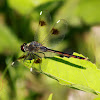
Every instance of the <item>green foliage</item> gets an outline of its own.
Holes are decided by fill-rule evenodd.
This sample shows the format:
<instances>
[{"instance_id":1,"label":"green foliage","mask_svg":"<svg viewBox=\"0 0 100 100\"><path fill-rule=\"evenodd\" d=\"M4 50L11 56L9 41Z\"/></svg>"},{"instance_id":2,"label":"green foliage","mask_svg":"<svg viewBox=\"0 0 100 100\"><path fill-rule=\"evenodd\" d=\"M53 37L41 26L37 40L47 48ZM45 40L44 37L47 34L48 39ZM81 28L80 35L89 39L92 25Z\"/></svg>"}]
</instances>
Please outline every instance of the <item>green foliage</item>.
<instances>
[{"instance_id":1,"label":"green foliage","mask_svg":"<svg viewBox=\"0 0 100 100\"><path fill-rule=\"evenodd\" d=\"M52 95L52 92L49 96L48 100L52 100L53 93Z\"/></svg>"},{"instance_id":2,"label":"green foliage","mask_svg":"<svg viewBox=\"0 0 100 100\"><path fill-rule=\"evenodd\" d=\"M100 95L98 96L93 100L100 100Z\"/></svg>"},{"instance_id":3,"label":"green foliage","mask_svg":"<svg viewBox=\"0 0 100 100\"><path fill-rule=\"evenodd\" d=\"M20 44L17 38L16 38L16 36L13 34L13 32L10 30L10 28L8 28L6 25L0 25L0 43L2 44L0 45L0 53L8 53L8 54L12 52L13 53L13 52L17 52L18 50L16 47L19 47L20 46ZM16 49L15 49L16 48Z\"/></svg>"},{"instance_id":4,"label":"green foliage","mask_svg":"<svg viewBox=\"0 0 100 100\"><path fill-rule=\"evenodd\" d=\"M96 65L88 61L73 58L69 58L63 57L65 58L57 57L43 58L42 60L42 64L33 64L34 60L30 61L31 60L25 60L27 61L20 60L27 68L18 63L18 67L11 67L11 63L17 59L21 52L20 49L20 45L24 43L25 42L34 41L34 37L35 29L37 29L37 24L39 20L39 12L42 10L48 10L51 14L53 21L54 22L55 22L60 19L66 19L70 27L68 28L69 32L66 36L65 39L61 45L62 46L55 49L59 48L63 50L64 50L63 48L68 48L68 53L70 50L78 52L83 54L91 59L93 59L94 54L98 54L96 56L97 63L99 67L100 64L99 57L100 46L99 39L95 41L99 43L98 44L96 48L97 51L91 49L91 45L86 43L87 40L91 40L90 41L92 45L93 40L88 36L84 35L92 32L89 30L92 29L94 25L100 23L100 15L99 11L100 7L100 1L98 0L54 0L1 0L0 3L0 80L3 75L3 87L1 91L0 92L0 100L32 100L43 99L45 98L41 96L46 96L47 98L47 93L53 91L54 97L54 100L59 100L64 99L69 97L68 92L65 91L72 91L72 89L69 90L67 87L68 86L75 89L86 91L96 94L100 93L100 85L99 87L100 80L99 82L100 74L99 69L96 68ZM28 71L31 67L35 70L43 74L39 74L33 75ZM98 33L97 37L99 38L99 35L100 31L96 30L97 34ZM81 100L81 95L80 95L76 97L80 100ZM2 86L2 81L0 81L0 86ZM50 78L53 78L52 83L50 79ZM98 96L97 100L99 100L100 99ZM77 43L77 40L81 40ZM51 99L52 95L51 93L50 97ZM58 97L55 97L56 93ZM63 85L59 85L58 82L61 84ZM76 55L80 55L75 53L74 53ZM55 80L57 80L56 83L55 82L54 84ZM48 78L48 80L45 79Z\"/></svg>"},{"instance_id":5,"label":"green foliage","mask_svg":"<svg viewBox=\"0 0 100 100\"><path fill-rule=\"evenodd\" d=\"M26 14L31 11L34 6L34 2L33 4L32 0L8 0L8 2L9 6L17 11L22 14Z\"/></svg>"},{"instance_id":6,"label":"green foliage","mask_svg":"<svg viewBox=\"0 0 100 100\"><path fill-rule=\"evenodd\" d=\"M21 62L26 66L29 68L37 69L37 71L38 71L45 74L46 75L58 81L60 84L69 86L70 87L81 90L91 92L96 94L100 92L99 84L100 82L99 78L100 76L100 72L96 67L96 65L87 60L83 60L74 58L67 58L65 57L63 58L55 56L56 57L44 58L43 57L42 63L38 64L33 62L35 61L33 60L28 60L23 62L23 60L18 60ZM83 56L76 53L74 53L74 55L81 56Z\"/></svg>"},{"instance_id":7,"label":"green foliage","mask_svg":"<svg viewBox=\"0 0 100 100\"><path fill-rule=\"evenodd\" d=\"M88 23L91 24L96 23L100 23L100 14L98 9L100 9L100 4L99 0L94 0L96 1L92 0L87 0L89 1L85 0L81 0L79 3L79 5L77 9L78 14L77 12L78 16L79 16Z\"/></svg>"}]
</instances>

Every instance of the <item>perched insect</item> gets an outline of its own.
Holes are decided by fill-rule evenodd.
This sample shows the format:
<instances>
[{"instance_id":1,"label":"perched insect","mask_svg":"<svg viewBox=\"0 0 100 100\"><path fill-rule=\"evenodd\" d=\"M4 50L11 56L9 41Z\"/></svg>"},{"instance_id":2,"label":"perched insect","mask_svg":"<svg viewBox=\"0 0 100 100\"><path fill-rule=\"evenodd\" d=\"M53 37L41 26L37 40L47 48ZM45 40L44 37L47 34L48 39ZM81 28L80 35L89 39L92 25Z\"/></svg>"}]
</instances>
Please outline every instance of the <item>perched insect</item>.
<instances>
[{"instance_id":1,"label":"perched insect","mask_svg":"<svg viewBox=\"0 0 100 100\"><path fill-rule=\"evenodd\" d=\"M45 58L46 55L44 54L47 52L55 53L61 55L65 57L72 57L84 60L87 60L87 58L82 57L73 55L71 54L66 53L58 51L51 49L46 46L46 42L49 40L52 41L52 44L55 45L59 44L63 39L68 30L68 25L66 21L67 20L62 19L57 21L55 25L49 30L49 19L51 19L47 17L49 17L49 13L46 11L41 11L40 13L39 28L41 28L41 29L45 27L47 27L47 31L49 31L48 34L47 33L44 37L44 34L42 35L41 36L45 38L43 39L42 37L42 41L38 42L37 41L33 41L29 43L23 43L25 44L21 45L21 49L23 52L27 52L27 54L18 58L19 59L23 59L24 57L24 60L29 59L31 60L34 59L34 63L41 63L42 61L42 57L39 55L37 54L43 54ZM39 32L37 32L36 35L35 39L39 39L38 38L40 35Z\"/></svg>"}]
</instances>

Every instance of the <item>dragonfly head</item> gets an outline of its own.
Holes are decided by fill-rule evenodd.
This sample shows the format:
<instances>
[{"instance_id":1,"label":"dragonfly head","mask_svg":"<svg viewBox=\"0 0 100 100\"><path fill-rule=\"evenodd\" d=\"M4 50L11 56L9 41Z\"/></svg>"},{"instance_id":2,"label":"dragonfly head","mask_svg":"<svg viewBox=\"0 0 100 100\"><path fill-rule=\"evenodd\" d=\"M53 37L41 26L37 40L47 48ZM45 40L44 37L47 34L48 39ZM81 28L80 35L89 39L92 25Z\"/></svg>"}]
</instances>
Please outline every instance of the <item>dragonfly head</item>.
<instances>
[{"instance_id":1,"label":"dragonfly head","mask_svg":"<svg viewBox=\"0 0 100 100\"><path fill-rule=\"evenodd\" d=\"M24 53L25 52L25 48L23 47L27 44L25 42L22 46L21 44L21 49Z\"/></svg>"}]
</instances>

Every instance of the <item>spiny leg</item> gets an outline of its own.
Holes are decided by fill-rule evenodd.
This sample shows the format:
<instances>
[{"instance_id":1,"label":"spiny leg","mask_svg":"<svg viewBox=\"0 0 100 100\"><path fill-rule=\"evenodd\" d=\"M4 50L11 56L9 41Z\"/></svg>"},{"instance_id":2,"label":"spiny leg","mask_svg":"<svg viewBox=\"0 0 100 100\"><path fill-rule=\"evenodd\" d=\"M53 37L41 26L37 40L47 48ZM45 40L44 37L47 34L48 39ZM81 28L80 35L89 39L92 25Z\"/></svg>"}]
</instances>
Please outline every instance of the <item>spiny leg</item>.
<instances>
[{"instance_id":1,"label":"spiny leg","mask_svg":"<svg viewBox=\"0 0 100 100\"><path fill-rule=\"evenodd\" d=\"M23 62L25 61L30 54L29 52L24 59Z\"/></svg>"},{"instance_id":2,"label":"spiny leg","mask_svg":"<svg viewBox=\"0 0 100 100\"><path fill-rule=\"evenodd\" d=\"M32 67L35 62L35 64L39 64L39 68L41 72L40 62L41 64L42 58L41 57L34 53L30 54L34 56L34 62L32 64ZM30 71L33 72L33 69L31 66ZM35 56L36 56L36 57L35 58ZM34 68L34 70L35 70L35 69Z\"/></svg>"},{"instance_id":3,"label":"spiny leg","mask_svg":"<svg viewBox=\"0 0 100 100\"><path fill-rule=\"evenodd\" d=\"M18 63L18 60L23 59L27 58L26 57L25 52L23 55L18 58L18 59L13 62L12 62L11 66L13 67L14 66L17 61Z\"/></svg>"}]
</instances>

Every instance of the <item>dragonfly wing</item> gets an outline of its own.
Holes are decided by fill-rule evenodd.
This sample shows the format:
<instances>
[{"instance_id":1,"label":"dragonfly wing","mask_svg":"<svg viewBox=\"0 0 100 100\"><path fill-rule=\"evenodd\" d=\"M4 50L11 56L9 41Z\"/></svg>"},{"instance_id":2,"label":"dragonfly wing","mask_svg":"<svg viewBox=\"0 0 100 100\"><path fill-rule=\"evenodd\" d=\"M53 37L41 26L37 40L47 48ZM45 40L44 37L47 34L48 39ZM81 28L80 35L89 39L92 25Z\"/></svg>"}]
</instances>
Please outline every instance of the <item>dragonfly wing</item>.
<instances>
[{"instance_id":1,"label":"dragonfly wing","mask_svg":"<svg viewBox=\"0 0 100 100\"><path fill-rule=\"evenodd\" d=\"M35 40L39 42L40 43L43 41L46 35L48 30L50 30L51 17L49 12L47 11L42 11L41 10L40 15L38 26L37 31L35 34Z\"/></svg>"},{"instance_id":2,"label":"dragonfly wing","mask_svg":"<svg viewBox=\"0 0 100 100\"><path fill-rule=\"evenodd\" d=\"M47 11L41 11L40 14L39 23L37 33L35 34L36 38L37 41L38 39L38 42L47 47L55 49L56 46L57 48L57 44L58 46L60 42L61 44L61 42L64 38L66 33L67 33L68 29L68 25L66 20L62 19L57 21L53 26L51 29L50 25L51 27L51 17L49 12ZM49 53L47 53L47 55L52 55ZM53 54L52 56L54 56Z\"/></svg>"},{"instance_id":3,"label":"dragonfly wing","mask_svg":"<svg viewBox=\"0 0 100 100\"><path fill-rule=\"evenodd\" d=\"M47 11L41 11L40 14L39 23L37 31L35 35L35 40L47 47L53 48L57 46L64 38L66 33L67 33L68 29L68 24L66 20L62 19L57 21L51 29L50 25L51 27L51 17L49 12Z\"/></svg>"},{"instance_id":4,"label":"dragonfly wing","mask_svg":"<svg viewBox=\"0 0 100 100\"><path fill-rule=\"evenodd\" d=\"M56 46L64 39L65 35L66 33L67 35L68 29L68 25L66 20L63 19L59 20L58 20L51 29L44 40L42 42L43 45L46 46L48 42L50 48L54 48Z\"/></svg>"}]
</instances>

